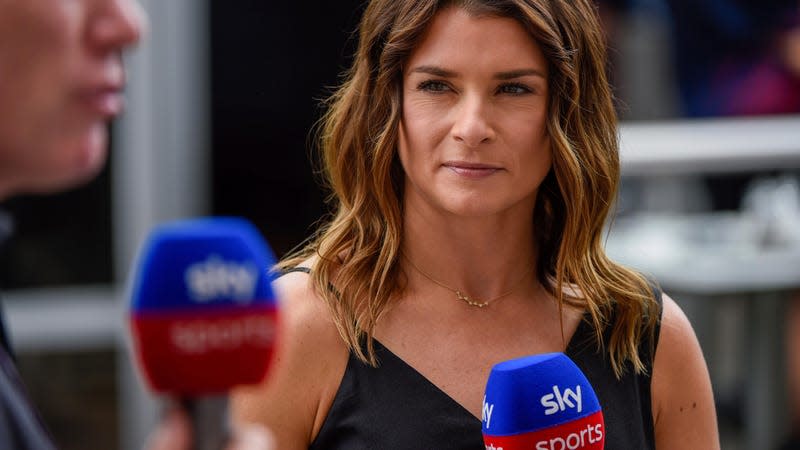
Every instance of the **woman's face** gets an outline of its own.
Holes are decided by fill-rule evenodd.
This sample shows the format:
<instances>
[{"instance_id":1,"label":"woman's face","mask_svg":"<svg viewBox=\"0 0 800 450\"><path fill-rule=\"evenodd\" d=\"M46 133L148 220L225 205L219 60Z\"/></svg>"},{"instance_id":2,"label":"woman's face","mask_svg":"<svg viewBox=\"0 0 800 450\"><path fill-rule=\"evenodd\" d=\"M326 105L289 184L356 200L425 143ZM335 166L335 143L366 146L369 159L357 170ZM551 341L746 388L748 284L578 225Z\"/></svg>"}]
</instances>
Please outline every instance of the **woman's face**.
<instances>
[{"instance_id":1,"label":"woman's face","mask_svg":"<svg viewBox=\"0 0 800 450\"><path fill-rule=\"evenodd\" d=\"M474 17L460 8L447 8L438 13L418 46L410 56L403 73L403 106L399 137L399 156L406 175L406 205L427 205L438 211L463 216L479 217L515 210L530 215L535 203L537 189L551 167L551 151L546 129L548 94L547 63L538 45L518 22L510 18Z\"/></svg>"},{"instance_id":2,"label":"woman's face","mask_svg":"<svg viewBox=\"0 0 800 450\"><path fill-rule=\"evenodd\" d=\"M0 197L20 191L36 192L60 189L91 178L102 166L106 158L106 122L121 111L125 77L121 60L121 51L137 42L143 26L143 17L135 0L0 0Z\"/></svg>"}]
</instances>

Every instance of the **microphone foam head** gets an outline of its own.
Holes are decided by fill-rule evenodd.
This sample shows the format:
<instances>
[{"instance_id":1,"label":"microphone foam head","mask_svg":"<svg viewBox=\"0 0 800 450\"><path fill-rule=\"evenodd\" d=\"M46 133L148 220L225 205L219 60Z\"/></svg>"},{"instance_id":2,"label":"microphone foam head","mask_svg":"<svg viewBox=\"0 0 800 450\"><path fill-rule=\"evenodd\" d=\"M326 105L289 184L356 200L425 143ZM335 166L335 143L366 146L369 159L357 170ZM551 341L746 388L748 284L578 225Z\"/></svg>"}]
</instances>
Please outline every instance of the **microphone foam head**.
<instances>
[{"instance_id":1,"label":"microphone foam head","mask_svg":"<svg viewBox=\"0 0 800 450\"><path fill-rule=\"evenodd\" d=\"M244 219L232 218L207 218L172 222L155 228L143 246L132 283L131 320L133 338L140 364L154 391L191 396L222 393L237 385L258 383L264 378L269 364L276 334L277 319L276 300L270 284L272 280L269 271L275 262L275 258L255 227Z\"/></svg>"},{"instance_id":2,"label":"microphone foam head","mask_svg":"<svg viewBox=\"0 0 800 450\"><path fill-rule=\"evenodd\" d=\"M585 376L570 358L562 353L548 353L516 359L500 363L494 366L488 379L482 411L482 427L486 448L494 450L549 450L604 449L605 429L601 408L595 393Z\"/></svg>"}]
</instances>

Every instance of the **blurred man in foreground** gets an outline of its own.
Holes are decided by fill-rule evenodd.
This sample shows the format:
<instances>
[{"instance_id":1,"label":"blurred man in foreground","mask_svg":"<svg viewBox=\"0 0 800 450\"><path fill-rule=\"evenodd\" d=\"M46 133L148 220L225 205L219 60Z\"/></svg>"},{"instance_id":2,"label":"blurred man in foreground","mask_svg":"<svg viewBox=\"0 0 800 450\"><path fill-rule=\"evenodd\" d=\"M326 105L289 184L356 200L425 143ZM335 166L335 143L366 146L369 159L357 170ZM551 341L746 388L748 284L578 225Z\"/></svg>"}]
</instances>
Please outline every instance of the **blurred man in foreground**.
<instances>
[{"instance_id":1,"label":"blurred man in foreground","mask_svg":"<svg viewBox=\"0 0 800 450\"><path fill-rule=\"evenodd\" d=\"M18 193L47 193L69 188L92 179L102 168L107 156L107 121L122 111L125 76L120 53L139 41L144 25L143 13L133 1L113 0L50 1L44 0L0 0L0 201ZM55 447L33 406L29 403L13 363L13 355L0 318L0 448L47 449Z\"/></svg>"},{"instance_id":2,"label":"blurred man in foreground","mask_svg":"<svg viewBox=\"0 0 800 450\"><path fill-rule=\"evenodd\" d=\"M0 0L0 201L19 193L46 193L64 190L90 180L101 170L107 157L108 121L120 113L124 107L123 91L126 79L120 53L139 42L145 26L143 13L135 0ZM29 402L14 364L13 357L0 314L0 449L54 449L55 445L35 409ZM191 444L188 419L176 408L166 415L152 435L148 447L152 450L188 449ZM235 436L237 448L268 449L267 436L258 430L240 430Z\"/></svg>"}]
</instances>

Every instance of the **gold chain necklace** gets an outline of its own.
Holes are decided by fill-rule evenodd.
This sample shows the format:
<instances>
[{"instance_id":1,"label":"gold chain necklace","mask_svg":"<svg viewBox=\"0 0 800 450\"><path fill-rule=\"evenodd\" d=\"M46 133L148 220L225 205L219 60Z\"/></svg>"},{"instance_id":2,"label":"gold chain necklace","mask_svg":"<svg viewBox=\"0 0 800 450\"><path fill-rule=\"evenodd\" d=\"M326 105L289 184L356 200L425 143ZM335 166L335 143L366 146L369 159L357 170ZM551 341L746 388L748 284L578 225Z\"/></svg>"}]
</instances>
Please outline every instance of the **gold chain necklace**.
<instances>
[{"instance_id":1,"label":"gold chain necklace","mask_svg":"<svg viewBox=\"0 0 800 450\"><path fill-rule=\"evenodd\" d=\"M526 269L521 278L513 284L509 290L502 294L484 301L480 301L471 297L460 290L451 287L436 279L429 275L413 263L410 258L403 253L404 257L414 269L426 278L436 284L455 293L456 297L468 305L473 307L482 308L499 299L507 296L511 294L525 278L528 274L528 270L531 266Z\"/></svg>"}]
</instances>

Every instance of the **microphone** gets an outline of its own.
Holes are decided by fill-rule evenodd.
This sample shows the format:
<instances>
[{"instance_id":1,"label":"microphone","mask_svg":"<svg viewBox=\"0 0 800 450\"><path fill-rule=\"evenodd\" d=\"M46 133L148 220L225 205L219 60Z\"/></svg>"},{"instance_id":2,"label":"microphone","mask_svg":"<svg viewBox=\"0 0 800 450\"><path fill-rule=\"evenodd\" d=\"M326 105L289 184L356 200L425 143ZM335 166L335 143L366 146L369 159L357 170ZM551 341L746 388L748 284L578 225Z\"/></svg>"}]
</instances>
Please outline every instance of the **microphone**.
<instances>
[{"instance_id":1,"label":"microphone","mask_svg":"<svg viewBox=\"0 0 800 450\"><path fill-rule=\"evenodd\" d=\"M275 264L275 258L255 227L246 220L237 218L205 218L171 222L156 227L144 243L131 284L130 322L135 352L141 369L153 391L181 399L193 420L194 445L196 449L222 449L228 438L227 393L233 386L260 383L266 375L273 350L277 324L276 300L270 285L272 278L268 271Z\"/></svg>"},{"instance_id":2,"label":"microphone","mask_svg":"<svg viewBox=\"0 0 800 450\"><path fill-rule=\"evenodd\" d=\"M549 353L520 358L499 363L493 367L488 379L482 410L482 429L486 450L571 450L580 449L603 450L605 440L605 427L601 407L594 391L585 376L573 361L563 353Z\"/></svg>"}]
</instances>

